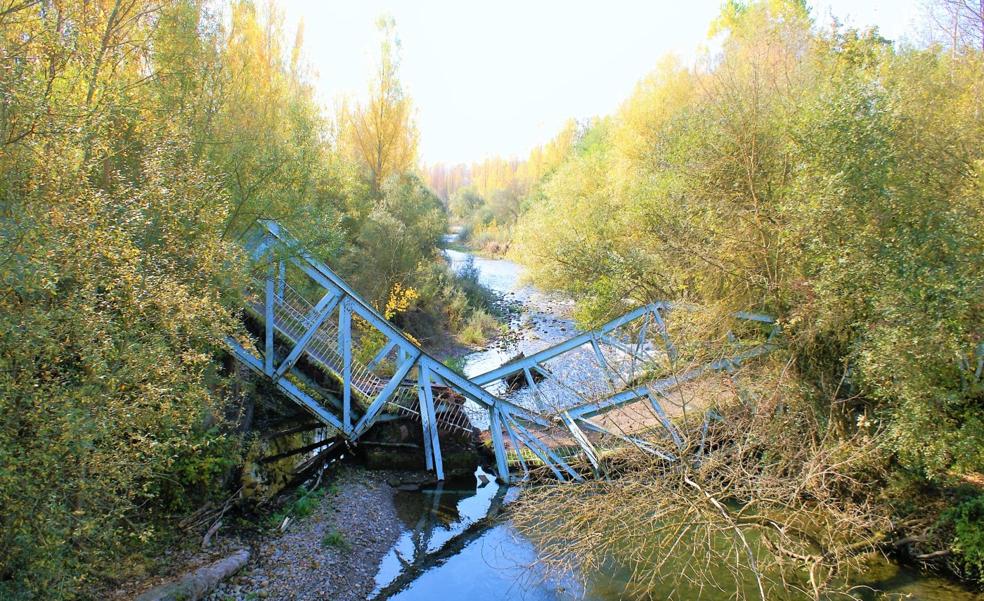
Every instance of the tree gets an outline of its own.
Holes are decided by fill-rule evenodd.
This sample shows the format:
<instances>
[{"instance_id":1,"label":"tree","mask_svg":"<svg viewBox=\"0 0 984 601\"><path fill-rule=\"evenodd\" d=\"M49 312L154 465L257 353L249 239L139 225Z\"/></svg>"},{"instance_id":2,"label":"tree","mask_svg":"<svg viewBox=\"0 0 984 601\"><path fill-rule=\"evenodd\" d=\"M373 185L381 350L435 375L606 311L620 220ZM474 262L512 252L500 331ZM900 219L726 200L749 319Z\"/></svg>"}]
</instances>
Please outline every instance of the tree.
<instances>
[{"instance_id":1,"label":"tree","mask_svg":"<svg viewBox=\"0 0 984 601\"><path fill-rule=\"evenodd\" d=\"M481 207L485 205L485 200L473 187L465 187L457 190L451 197L449 205L450 210L453 216L459 219L464 219L470 217Z\"/></svg>"},{"instance_id":2,"label":"tree","mask_svg":"<svg viewBox=\"0 0 984 601\"><path fill-rule=\"evenodd\" d=\"M364 103L351 107L343 107L341 117L342 140L351 156L363 166L373 194L378 197L383 183L389 176L410 170L416 161L418 134L414 119L411 99L404 92L399 78L400 50L400 41L396 34L395 23L393 17L381 17L376 24L381 35L380 56L374 79L370 83L368 100Z\"/></svg>"},{"instance_id":3,"label":"tree","mask_svg":"<svg viewBox=\"0 0 984 601\"><path fill-rule=\"evenodd\" d=\"M568 156L539 187L540 196L517 224L516 245L537 284L570 292L578 298L576 317L590 324L634 304L661 299L698 303L717 315L752 309L776 315L784 331L783 359L756 376L777 391L784 377L793 379L781 395L784 413L803 423L815 419L814 439L846 450L873 438L894 479L917 485L893 491L890 503L876 510L896 523L936 518L907 513L920 504L900 501L984 468L983 364L984 232L984 121L980 90L984 88L984 54L958 34L950 45L919 48L893 46L875 30L815 29L802 1L727 2L713 32L721 35L720 51L692 70L668 63L640 84L630 99L612 116L595 121ZM793 457L780 443L786 433L766 439L770 460ZM972 543L961 558L969 564L984 556L981 544ZM886 486L881 476L869 473L867 487ZM966 23L977 4L959 3ZM984 540L977 526L964 539ZM932 548L950 548L951 541L939 540Z\"/></svg>"},{"instance_id":4,"label":"tree","mask_svg":"<svg viewBox=\"0 0 984 601\"><path fill-rule=\"evenodd\" d=\"M393 284L410 285L419 265L433 262L435 250L447 227L447 216L440 201L413 173L390 176L383 185L378 199L358 231L345 259L345 269L357 290L377 306L383 305Z\"/></svg>"},{"instance_id":5,"label":"tree","mask_svg":"<svg viewBox=\"0 0 984 601\"><path fill-rule=\"evenodd\" d=\"M950 47L953 52L957 52L962 48L974 48L984 51L984 0L936 0L927 7L933 30L932 35L934 39L939 33L944 44Z\"/></svg>"},{"instance_id":6,"label":"tree","mask_svg":"<svg viewBox=\"0 0 984 601\"><path fill-rule=\"evenodd\" d=\"M304 209L320 191L325 167L330 161L325 143L327 124L315 101L312 88L302 77L298 56L302 37L298 31L289 62L285 54L283 15L271 0L262 12L251 2L239 0L232 4L231 27L222 47L221 70L216 91L219 101L214 122L208 132L209 157L223 174L233 205L225 235L234 239L258 217L277 218L290 225L304 226Z\"/></svg>"},{"instance_id":7,"label":"tree","mask_svg":"<svg viewBox=\"0 0 984 601\"><path fill-rule=\"evenodd\" d=\"M164 541L177 517L225 491L227 470L238 461L239 437L224 418L237 408L227 385L223 340L241 327L235 316L248 275L235 239L240 227L257 215L283 218L288 225L333 223L333 191L344 188L322 170L335 166L316 107L296 61L286 65L277 13L269 3L265 14L248 1L232 3L228 30L202 0L106 0L98 2L7 2L0 11L0 354L0 595L4 599L97 597L91 586L142 568L139 556Z\"/></svg>"}]
</instances>

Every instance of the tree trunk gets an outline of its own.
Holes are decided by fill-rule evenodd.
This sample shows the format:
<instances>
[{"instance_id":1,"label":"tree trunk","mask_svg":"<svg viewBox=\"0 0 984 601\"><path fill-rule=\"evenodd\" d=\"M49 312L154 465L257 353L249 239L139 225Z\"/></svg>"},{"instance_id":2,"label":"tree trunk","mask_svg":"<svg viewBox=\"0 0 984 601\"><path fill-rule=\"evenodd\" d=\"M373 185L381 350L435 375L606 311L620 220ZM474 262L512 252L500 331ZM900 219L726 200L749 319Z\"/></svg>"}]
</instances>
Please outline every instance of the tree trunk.
<instances>
[{"instance_id":1,"label":"tree trunk","mask_svg":"<svg viewBox=\"0 0 984 601\"><path fill-rule=\"evenodd\" d=\"M218 583L227 578L244 566L249 559L250 553L247 549L242 549L230 556L203 567L182 577L178 581L167 583L144 593L136 598L136 601L196 601L205 597Z\"/></svg>"}]
</instances>

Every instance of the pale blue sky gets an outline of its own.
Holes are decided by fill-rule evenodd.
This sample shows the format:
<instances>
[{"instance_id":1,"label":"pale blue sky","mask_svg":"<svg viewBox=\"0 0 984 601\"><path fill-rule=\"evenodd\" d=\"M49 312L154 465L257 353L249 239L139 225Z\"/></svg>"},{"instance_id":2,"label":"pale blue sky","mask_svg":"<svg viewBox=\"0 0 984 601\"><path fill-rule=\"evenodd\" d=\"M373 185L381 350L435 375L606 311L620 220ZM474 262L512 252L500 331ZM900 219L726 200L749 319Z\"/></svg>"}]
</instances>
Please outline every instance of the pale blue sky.
<instances>
[{"instance_id":1,"label":"pale blue sky","mask_svg":"<svg viewBox=\"0 0 984 601\"><path fill-rule=\"evenodd\" d=\"M301 17L305 24L304 48L321 100L330 107L339 95L362 95L378 41L374 23L380 13L394 16L402 43L402 81L415 102L420 133L420 156L424 162L471 162L492 155L524 157L532 147L551 139L569 117L581 118L610 113L631 93L633 86L669 52L693 61L721 4L720 0L579 1L571 0L389 0L282 0L288 32L292 33ZM922 0L812 0L813 13L819 22L828 22L830 13L855 26L877 25L886 37L896 40L914 36L921 13Z\"/></svg>"}]
</instances>

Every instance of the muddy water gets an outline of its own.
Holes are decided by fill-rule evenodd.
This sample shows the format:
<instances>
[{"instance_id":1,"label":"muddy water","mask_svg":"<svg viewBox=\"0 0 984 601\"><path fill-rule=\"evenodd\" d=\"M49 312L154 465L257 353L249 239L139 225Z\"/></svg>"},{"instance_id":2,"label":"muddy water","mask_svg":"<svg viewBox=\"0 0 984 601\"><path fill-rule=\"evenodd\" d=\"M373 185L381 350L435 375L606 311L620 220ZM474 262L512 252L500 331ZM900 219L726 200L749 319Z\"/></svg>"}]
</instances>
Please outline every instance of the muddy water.
<instances>
[{"instance_id":1,"label":"muddy water","mask_svg":"<svg viewBox=\"0 0 984 601\"><path fill-rule=\"evenodd\" d=\"M630 598L624 594L628 574L613 564L604 570L559 578L544 573L537 565L537 552L533 543L515 531L503 510L519 490L498 485L491 476L479 470L473 478L445 482L433 487L399 492L395 502L405 530L379 566L373 599L494 601L499 600L558 601L574 600L607 601ZM567 338L575 332L569 316L571 303L522 284L522 267L509 261L474 257L481 281L517 307L510 319L510 334L490 348L468 355L464 371L470 376L492 369L521 352L529 354ZM944 580L925 576L910 569L880 560L853 583L920 601L980 601L984 598ZM675 598L733 599L733 592L705 591L691 595L677 591ZM459 269L469 257L464 253L446 250L452 265ZM859 592L863 599L883 598ZM668 589L654 598L670 597Z\"/></svg>"}]
</instances>

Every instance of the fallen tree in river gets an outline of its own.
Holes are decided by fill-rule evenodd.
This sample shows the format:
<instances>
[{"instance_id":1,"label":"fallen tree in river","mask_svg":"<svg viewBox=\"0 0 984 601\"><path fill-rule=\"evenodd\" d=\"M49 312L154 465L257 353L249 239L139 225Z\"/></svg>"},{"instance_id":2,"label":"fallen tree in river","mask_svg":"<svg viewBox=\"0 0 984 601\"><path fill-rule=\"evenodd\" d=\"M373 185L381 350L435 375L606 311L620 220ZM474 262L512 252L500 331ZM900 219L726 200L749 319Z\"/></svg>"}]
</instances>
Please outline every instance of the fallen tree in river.
<instances>
[{"instance_id":1,"label":"fallen tree in river","mask_svg":"<svg viewBox=\"0 0 984 601\"><path fill-rule=\"evenodd\" d=\"M634 598L690 598L708 588L734 592L736 598L824 598L833 593L853 596L845 576L860 568L868 554L882 550L900 540L898 522L881 496L889 456L878 446L878 433L861 428L851 436L834 435L832 422L803 404L790 404L797 397L781 377L770 391L735 391L734 398L714 399L719 419L702 420L698 414L677 423L687 451L676 462L629 447L610 452L603 459L610 478L571 486L532 487L517 504L514 517L520 530L538 544L541 559L558 572L583 573L616 568L625 574L625 594ZM755 395L755 404L744 403L739 396ZM663 446L668 442L653 436L648 442ZM784 374L789 365L771 365ZM705 398L692 404L707 406Z\"/></svg>"}]
</instances>

